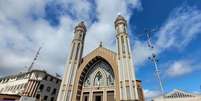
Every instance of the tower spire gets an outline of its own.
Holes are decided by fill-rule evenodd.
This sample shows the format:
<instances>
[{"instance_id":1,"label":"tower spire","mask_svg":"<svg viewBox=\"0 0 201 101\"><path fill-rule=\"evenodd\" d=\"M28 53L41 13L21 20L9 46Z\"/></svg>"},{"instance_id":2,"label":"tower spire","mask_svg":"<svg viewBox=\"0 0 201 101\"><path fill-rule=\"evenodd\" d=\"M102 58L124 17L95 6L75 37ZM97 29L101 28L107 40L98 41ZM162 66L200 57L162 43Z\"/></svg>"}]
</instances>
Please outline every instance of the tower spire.
<instances>
[{"instance_id":1,"label":"tower spire","mask_svg":"<svg viewBox=\"0 0 201 101\"><path fill-rule=\"evenodd\" d=\"M127 29L127 22L123 16L122 15L118 15L114 23L115 25L116 33L118 53L117 55L117 59L119 71L119 77L120 83L119 81L120 89L120 100L125 101L132 101L137 100L139 99L137 90L137 86L136 81L133 62L131 53L131 49L128 36Z\"/></svg>"},{"instance_id":2,"label":"tower spire","mask_svg":"<svg viewBox=\"0 0 201 101\"><path fill-rule=\"evenodd\" d=\"M87 30L85 25L83 21L82 21L75 27L74 32L74 37L72 41L71 47L71 51L70 51L68 59L66 63L64 74L60 88L58 96L57 101L72 101L72 98L73 94L72 94L74 82L75 80L75 76L83 53L84 42L85 36Z\"/></svg>"}]
</instances>

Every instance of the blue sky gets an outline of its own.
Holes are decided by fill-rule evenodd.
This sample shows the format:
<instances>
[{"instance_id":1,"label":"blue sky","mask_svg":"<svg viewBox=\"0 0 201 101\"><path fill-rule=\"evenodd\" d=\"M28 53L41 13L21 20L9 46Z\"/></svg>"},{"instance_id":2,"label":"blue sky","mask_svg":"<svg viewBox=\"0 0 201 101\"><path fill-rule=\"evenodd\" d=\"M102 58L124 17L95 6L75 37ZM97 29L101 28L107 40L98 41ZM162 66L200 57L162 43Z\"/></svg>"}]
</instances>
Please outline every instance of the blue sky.
<instances>
[{"instance_id":1,"label":"blue sky","mask_svg":"<svg viewBox=\"0 0 201 101\"><path fill-rule=\"evenodd\" d=\"M35 69L44 69L53 74L58 73L63 74L64 65L66 61L71 40L72 39L74 26L83 20L87 26L87 33L85 43L84 56L98 46L99 42L102 41L104 47L108 48L114 51L116 50L114 20L118 14L122 14L128 21L128 28L133 54L133 58L135 65L137 78L143 81L142 83L146 97L148 98L156 96L160 94L158 82L154 73L154 68L152 63L148 59L152 52L147 46L146 38L144 35L144 29L156 29L151 38L156 49L152 51L157 54L159 60L158 65L161 73L161 77L164 84L165 92L168 92L174 89L180 89L192 92L200 92L201 73L201 51L200 41L201 37L201 1L197 0L108 0L59 0L30 0L20 0L18 1L8 0L6 1L0 1L0 72L0 76L8 75L18 72L25 71L31 62L35 53L40 46L43 46L41 53L37 62L34 66Z\"/></svg>"},{"instance_id":2,"label":"blue sky","mask_svg":"<svg viewBox=\"0 0 201 101\"><path fill-rule=\"evenodd\" d=\"M174 34L172 37L176 38L173 44L168 47L161 47L165 49L158 53L159 60L158 64L161 71L161 75L164 86L166 92L170 91L175 88L193 92L200 91L200 81L199 76L201 76L200 72L200 57L201 53L200 51L201 47L199 45L201 36L199 31L195 33L195 37L194 35L187 37L190 40L183 43L182 41L187 40L182 34L187 35L189 30L191 29L190 27L184 28L185 24L192 18L188 17L182 22L176 22L177 24L174 26L179 26L179 29L174 28L170 29L176 31L171 33ZM163 1L159 0L149 1L141 0L143 11L133 11L132 15L129 21L130 26L132 26L130 29L132 33L143 33L144 28L155 28L159 30L159 31L154 34L152 39L156 45L159 37L157 34L160 34L160 30L164 30L161 26L165 26L168 23L174 19L181 16L190 16L194 12L198 11L200 16L201 5L201 1L175 0ZM139 69L136 76L143 80L143 87L154 90L159 89L158 82L154 73L153 64L147 59L144 63L139 65ZM138 34L132 34L141 41L145 39L144 37ZM168 69L169 70L176 73L167 73ZM195 21L200 23L201 19ZM196 23L188 23L193 25ZM174 44L178 44L178 46L174 46ZM183 24L181 26L179 23ZM168 36L168 31L166 33ZM191 17L197 16L195 15ZM200 24L199 27L200 29Z\"/></svg>"}]
</instances>

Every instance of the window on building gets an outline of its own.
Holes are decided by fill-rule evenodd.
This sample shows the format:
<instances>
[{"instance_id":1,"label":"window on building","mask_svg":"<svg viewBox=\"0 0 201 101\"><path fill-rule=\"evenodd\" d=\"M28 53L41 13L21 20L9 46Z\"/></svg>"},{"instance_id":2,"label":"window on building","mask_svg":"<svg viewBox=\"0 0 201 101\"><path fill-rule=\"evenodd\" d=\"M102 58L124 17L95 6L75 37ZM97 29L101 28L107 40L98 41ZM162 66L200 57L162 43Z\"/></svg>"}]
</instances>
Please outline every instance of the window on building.
<instances>
[{"instance_id":1,"label":"window on building","mask_svg":"<svg viewBox=\"0 0 201 101\"><path fill-rule=\"evenodd\" d=\"M59 82L58 78L56 81L56 84L60 83Z\"/></svg>"},{"instance_id":2,"label":"window on building","mask_svg":"<svg viewBox=\"0 0 201 101\"><path fill-rule=\"evenodd\" d=\"M11 92L13 90L14 86L11 86Z\"/></svg>"},{"instance_id":3,"label":"window on building","mask_svg":"<svg viewBox=\"0 0 201 101\"><path fill-rule=\"evenodd\" d=\"M121 36L122 48L123 53L125 53L125 47L124 40L123 36Z\"/></svg>"},{"instance_id":4,"label":"window on building","mask_svg":"<svg viewBox=\"0 0 201 101\"><path fill-rule=\"evenodd\" d=\"M73 43L73 46L71 52L72 53L74 52L75 43ZM74 54L72 54L70 55L70 59L72 59L72 55Z\"/></svg>"},{"instance_id":5,"label":"window on building","mask_svg":"<svg viewBox=\"0 0 201 101\"><path fill-rule=\"evenodd\" d=\"M117 36L117 40L118 48L118 52L120 52L119 40L120 40Z\"/></svg>"},{"instance_id":6,"label":"window on building","mask_svg":"<svg viewBox=\"0 0 201 101\"><path fill-rule=\"evenodd\" d=\"M21 90L23 88L23 84L21 84L20 87Z\"/></svg>"},{"instance_id":7,"label":"window on building","mask_svg":"<svg viewBox=\"0 0 201 101\"><path fill-rule=\"evenodd\" d=\"M48 86L46 89L47 92L50 92L51 88L51 87Z\"/></svg>"},{"instance_id":8,"label":"window on building","mask_svg":"<svg viewBox=\"0 0 201 101\"><path fill-rule=\"evenodd\" d=\"M51 97L51 101L54 101L54 97Z\"/></svg>"},{"instance_id":9,"label":"window on building","mask_svg":"<svg viewBox=\"0 0 201 101\"><path fill-rule=\"evenodd\" d=\"M79 34L79 39L83 38L82 37L82 34Z\"/></svg>"},{"instance_id":10,"label":"window on building","mask_svg":"<svg viewBox=\"0 0 201 101\"><path fill-rule=\"evenodd\" d=\"M97 96L95 97L96 101L101 101L101 96Z\"/></svg>"},{"instance_id":11,"label":"window on building","mask_svg":"<svg viewBox=\"0 0 201 101\"><path fill-rule=\"evenodd\" d=\"M97 86L103 85L104 83L103 77L100 71L98 71L95 77L94 81L94 85Z\"/></svg>"},{"instance_id":12,"label":"window on building","mask_svg":"<svg viewBox=\"0 0 201 101\"><path fill-rule=\"evenodd\" d=\"M0 93L3 92L4 88L3 87L0 91Z\"/></svg>"},{"instance_id":13,"label":"window on building","mask_svg":"<svg viewBox=\"0 0 201 101\"><path fill-rule=\"evenodd\" d=\"M36 97L36 99L40 99L40 94L37 94Z\"/></svg>"},{"instance_id":14,"label":"window on building","mask_svg":"<svg viewBox=\"0 0 201 101\"><path fill-rule=\"evenodd\" d=\"M47 100L48 98L48 96L44 96L44 100Z\"/></svg>"},{"instance_id":15,"label":"window on building","mask_svg":"<svg viewBox=\"0 0 201 101\"><path fill-rule=\"evenodd\" d=\"M11 91L12 90L12 86L11 85L9 90Z\"/></svg>"},{"instance_id":16,"label":"window on building","mask_svg":"<svg viewBox=\"0 0 201 101\"><path fill-rule=\"evenodd\" d=\"M50 77L50 81L53 81L53 77Z\"/></svg>"},{"instance_id":17,"label":"window on building","mask_svg":"<svg viewBox=\"0 0 201 101\"><path fill-rule=\"evenodd\" d=\"M14 86L11 86L11 92L13 90Z\"/></svg>"},{"instance_id":18,"label":"window on building","mask_svg":"<svg viewBox=\"0 0 201 101\"><path fill-rule=\"evenodd\" d=\"M17 85L15 85L14 90L16 90L17 89Z\"/></svg>"},{"instance_id":19,"label":"window on building","mask_svg":"<svg viewBox=\"0 0 201 101\"><path fill-rule=\"evenodd\" d=\"M25 83L24 86L25 89L27 87L27 83Z\"/></svg>"},{"instance_id":20,"label":"window on building","mask_svg":"<svg viewBox=\"0 0 201 101\"><path fill-rule=\"evenodd\" d=\"M83 101L88 101L88 96L85 96L85 100Z\"/></svg>"},{"instance_id":21,"label":"window on building","mask_svg":"<svg viewBox=\"0 0 201 101\"><path fill-rule=\"evenodd\" d=\"M56 90L58 89L54 88L52 92L52 95L56 94Z\"/></svg>"},{"instance_id":22,"label":"window on building","mask_svg":"<svg viewBox=\"0 0 201 101\"><path fill-rule=\"evenodd\" d=\"M20 89L20 85L19 86L18 84L17 89Z\"/></svg>"},{"instance_id":23,"label":"window on building","mask_svg":"<svg viewBox=\"0 0 201 101\"><path fill-rule=\"evenodd\" d=\"M7 91L9 91L9 87L7 87Z\"/></svg>"},{"instance_id":24,"label":"window on building","mask_svg":"<svg viewBox=\"0 0 201 101\"><path fill-rule=\"evenodd\" d=\"M44 86L42 83L39 88L41 92L43 90Z\"/></svg>"},{"instance_id":25,"label":"window on building","mask_svg":"<svg viewBox=\"0 0 201 101\"><path fill-rule=\"evenodd\" d=\"M78 57L78 53L80 48L80 44L79 42L77 47L75 59L76 61Z\"/></svg>"},{"instance_id":26,"label":"window on building","mask_svg":"<svg viewBox=\"0 0 201 101\"><path fill-rule=\"evenodd\" d=\"M47 77L49 76L45 75L46 76L42 79L47 80Z\"/></svg>"}]
</instances>

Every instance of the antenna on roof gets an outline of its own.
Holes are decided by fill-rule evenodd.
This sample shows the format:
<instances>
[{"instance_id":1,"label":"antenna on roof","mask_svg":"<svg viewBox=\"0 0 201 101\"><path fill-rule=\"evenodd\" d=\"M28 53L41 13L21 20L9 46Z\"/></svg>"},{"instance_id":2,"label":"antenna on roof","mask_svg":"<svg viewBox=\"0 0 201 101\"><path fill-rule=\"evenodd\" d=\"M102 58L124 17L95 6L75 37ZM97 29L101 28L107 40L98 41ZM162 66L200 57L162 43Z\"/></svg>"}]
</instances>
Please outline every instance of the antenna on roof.
<instances>
[{"instance_id":1,"label":"antenna on roof","mask_svg":"<svg viewBox=\"0 0 201 101\"><path fill-rule=\"evenodd\" d=\"M33 66L39 55L39 53L42 47L39 47L39 48L31 64L28 69L28 72L30 72L33 67Z\"/></svg>"}]
</instances>

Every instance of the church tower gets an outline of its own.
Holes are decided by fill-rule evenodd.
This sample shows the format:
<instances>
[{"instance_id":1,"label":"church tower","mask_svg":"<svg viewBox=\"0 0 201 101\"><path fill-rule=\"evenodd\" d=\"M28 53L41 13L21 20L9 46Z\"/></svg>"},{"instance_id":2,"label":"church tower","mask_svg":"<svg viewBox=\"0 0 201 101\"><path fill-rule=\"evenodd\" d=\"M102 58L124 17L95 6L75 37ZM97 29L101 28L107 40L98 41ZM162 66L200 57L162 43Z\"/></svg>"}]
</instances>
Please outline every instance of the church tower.
<instances>
[{"instance_id":1,"label":"church tower","mask_svg":"<svg viewBox=\"0 0 201 101\"><path fill-rule=\"evenodd\" d=\"M127 22L124 18L123 16L119 15L118 16L115 21L116 36L117 46L117 59L119 74L119 81L120 99L122 101L134 101L139 99L138 96L136 82L134 67L132 57L131 49L128 36L127 27Z\"/></svg>"},{"instance_id":2,"label":"church tower","mask_svg":"<svg viewBox=\"0 0 201 101\"><path fill-rule=\"evenodd\" d=\"M60 88L58 96L57 101L72 101L73 87L77 70L80 63L81 58L83 53L84 42L86 31L87 31L85 26L84 23L85 22L81 22L75 27L74 32L74 37L71 44L71 50L69 55L68 60L66 63L64 74Z\"/></svg>"}]
</instances>

